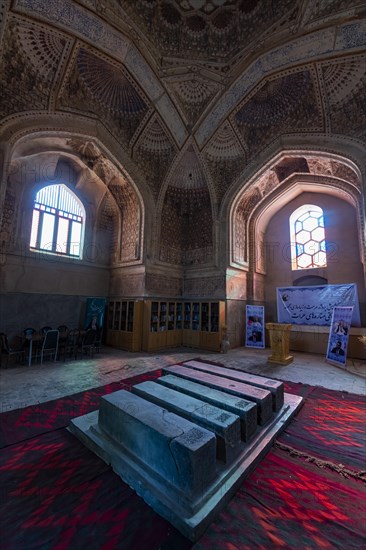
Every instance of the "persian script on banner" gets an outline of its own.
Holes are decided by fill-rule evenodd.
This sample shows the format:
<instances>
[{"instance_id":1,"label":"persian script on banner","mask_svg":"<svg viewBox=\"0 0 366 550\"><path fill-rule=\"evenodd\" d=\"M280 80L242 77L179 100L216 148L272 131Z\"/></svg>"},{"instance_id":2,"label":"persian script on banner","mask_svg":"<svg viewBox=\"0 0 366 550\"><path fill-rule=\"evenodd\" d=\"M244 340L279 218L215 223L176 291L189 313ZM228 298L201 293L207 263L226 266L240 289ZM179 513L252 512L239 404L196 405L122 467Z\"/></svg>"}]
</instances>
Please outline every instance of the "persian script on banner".
<instances>
[{"instance_id":1,"label":"persian script on banner","mask_svg":"<svg viewBox=\"0 0 366 550\"><path fill-rule=\"evenodd\" d=\"M277 288L277 314L279 323L290 323L296 325L307 325L330 326L334 307L343 306L353 306L352 326L361 326L360 321L360 315L357 289L357 285L353 283L351 284L312 286L292 287L283 287Z\"/></svg>"}]
</instances>

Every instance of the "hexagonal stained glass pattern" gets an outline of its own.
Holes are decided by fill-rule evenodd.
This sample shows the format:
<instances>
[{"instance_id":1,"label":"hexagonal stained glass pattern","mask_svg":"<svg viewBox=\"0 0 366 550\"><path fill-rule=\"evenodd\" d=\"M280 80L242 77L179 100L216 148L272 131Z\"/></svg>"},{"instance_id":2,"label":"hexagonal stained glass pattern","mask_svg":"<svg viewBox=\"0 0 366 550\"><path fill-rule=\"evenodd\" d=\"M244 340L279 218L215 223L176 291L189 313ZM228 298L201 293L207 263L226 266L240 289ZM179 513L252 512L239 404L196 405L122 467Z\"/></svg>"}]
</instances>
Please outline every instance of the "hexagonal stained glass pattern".
<instances>
[{"instance_id":1,"label":"hexagonal stained glass pattern","mask_svg":"<svg viewBox=\"0 0 366 550\"><path fill-rule=\"evenodd\" d=\"M304 205L293 213L290 218L290 224L291 234L296 246L291 249L295 251L296 258L293 257L293 269L305 269L322 267L326 266L326 248L324 228L324 219L322 209L316 206L310 205Z\"/></svg>"},{"instance_id":2,"label":"hexagonal stained glass pattern","mask_svg":"<svg viewBox=\"0 0 366 550\"><path fill-rule=\"evenodd\" d=\"M308 240L304 245L304 252L307 254L312 255L318 252L319 252L319 247L320 247L319 243L313 240Z\"/></svg>"},{"instance_id":3,"label":"hexagonal stained glass pattern","mask_svg":"<svg viewBox=\"0 0 366 550\"><path fill-rule=\"evenodd\" d=\"M297 264L299 268L311 268L312 266L312 258L310 255L306 254L303 254L297 258Z\"/></svg>"},{"instance_id":4,"label":"hexagonal stained glass pattern","mask_svg":"<svg viewBox=\"0 0 366 550\"><path fill-rule=\"evenodd\" d=\"M312 217L310 217L303 221L303 229L310 231L318 227L318 220Z\"/></svg>"}]
</instances>

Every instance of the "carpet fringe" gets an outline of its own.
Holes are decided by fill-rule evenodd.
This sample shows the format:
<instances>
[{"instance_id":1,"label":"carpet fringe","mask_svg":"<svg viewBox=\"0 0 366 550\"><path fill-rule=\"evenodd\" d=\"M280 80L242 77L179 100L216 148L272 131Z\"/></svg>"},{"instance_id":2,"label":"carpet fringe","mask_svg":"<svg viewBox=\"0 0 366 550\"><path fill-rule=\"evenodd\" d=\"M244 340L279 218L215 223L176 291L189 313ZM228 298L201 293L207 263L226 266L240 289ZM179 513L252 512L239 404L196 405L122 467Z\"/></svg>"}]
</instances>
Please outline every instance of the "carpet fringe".
<instances>
[{"instance_id":1,"label":"carpet fringe","mask_svg":"<svg viewBox=\"0 0 366 550\"><path fill-rule=\"evenodd\" d=\"M362 470L357 472L347 469L343 464L335 464L329 461L323 460L313 456L300 451L292 447L276 441L274 446L290 454L290 456L298 458L304 458L306 462L314 463L318 468L328 468L332 470L346 478L350 477L361 481L366 484L366 470Z\"/></svg>"}]
</instances>

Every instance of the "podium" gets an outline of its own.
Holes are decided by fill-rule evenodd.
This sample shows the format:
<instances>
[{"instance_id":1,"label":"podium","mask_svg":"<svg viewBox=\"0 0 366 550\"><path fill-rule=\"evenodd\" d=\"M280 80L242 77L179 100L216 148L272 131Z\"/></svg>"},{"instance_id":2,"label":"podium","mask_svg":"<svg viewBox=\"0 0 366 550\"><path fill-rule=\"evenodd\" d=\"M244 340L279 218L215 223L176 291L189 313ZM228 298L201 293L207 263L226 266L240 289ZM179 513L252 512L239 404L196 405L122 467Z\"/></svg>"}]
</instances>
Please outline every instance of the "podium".
<instances>
[{"instance_id":1,"label":"podium","mask_svg":"<svg viewBox=\"0 0 366 550\"><path fill-rule=\"evenodd\" d=\"M289 343L290 331L293 325L289 324L271 323L267 323L266 327L269 331L272 355L268 358L268 362L271 363L286 365L290 364L293 360L293 356L289 355Z\"/></svg>"}]
</instances>

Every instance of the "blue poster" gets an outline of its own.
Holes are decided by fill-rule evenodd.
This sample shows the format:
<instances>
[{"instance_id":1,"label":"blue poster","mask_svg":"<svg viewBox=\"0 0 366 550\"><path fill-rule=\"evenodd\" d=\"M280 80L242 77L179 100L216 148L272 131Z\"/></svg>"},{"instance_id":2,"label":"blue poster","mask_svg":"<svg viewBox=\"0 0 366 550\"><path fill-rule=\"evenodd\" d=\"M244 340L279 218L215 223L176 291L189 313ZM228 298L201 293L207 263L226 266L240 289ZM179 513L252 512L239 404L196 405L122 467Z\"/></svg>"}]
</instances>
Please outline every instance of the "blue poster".
<instances>
[{"instance_id":1,"label":"blue poster","mask_svg":"<svg viewBox=\"0 0 366 550\"><path fill-rule=\"evenodd\" d=\"M86 305L84 325L84 329L87 330L91 328L100 332L101 332L103 327L104 319L106 304L106 298L89 297L86 301Z\"/></svg>"},{"instance_id":2,"label":"blue poster","mask_svg":"<svg viewBox=\"0 0 366 550\"><path fill-rule=\"evenodd\" d=\"M264 306L246 305L246 347L259 348L264 348L265 346L264 314Z\"/></svg>"},{"instance_id":3,"label":"blue poster","mask_svg":"<svg viewBox=\"0 0 366 550\"><path fill-rule=\"evenodd\" d=\"M334 307L343 306L353 306L352 325L357 327L361 326L359 306L357 291L357 285L353 283L349 284L291 287L285 287L277 288L277 314L279 323L288 323L296 325L307 325L330 326Z\"/></svg>"},{"instance_id":4,"label":"blue poster","mask_svg":"<svg viewBox=\"0 0 366 550\"><path fill-rule=\"evenodd\" d=\"M344 366L346 365L347 352L352 314L353 306L349 307L335 307L333 311L332 320L330 328L326 358L329 363Z\"/></svg>"}]
</instances>

